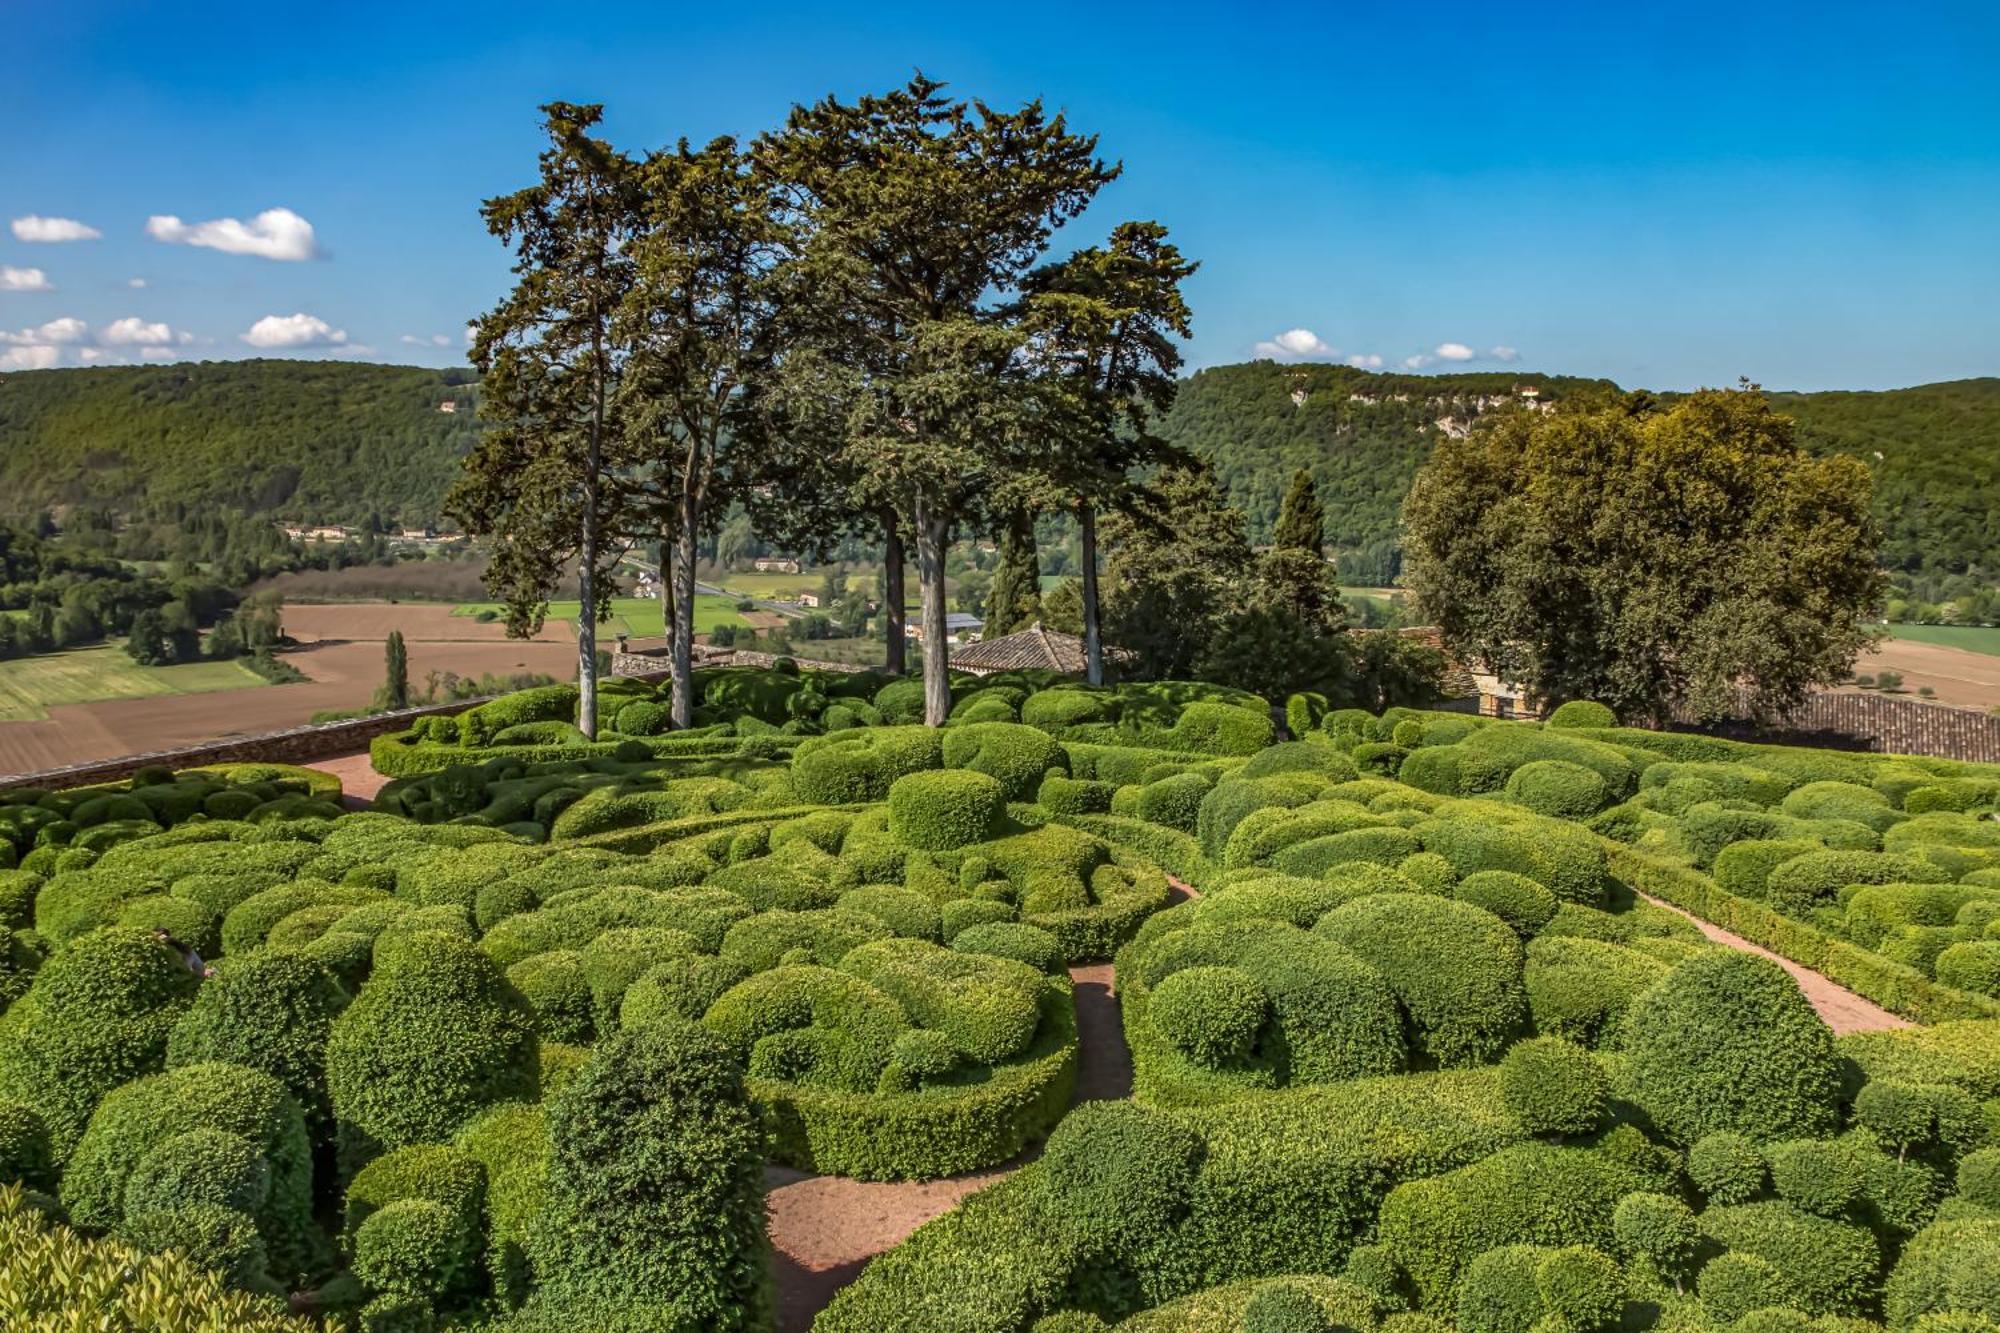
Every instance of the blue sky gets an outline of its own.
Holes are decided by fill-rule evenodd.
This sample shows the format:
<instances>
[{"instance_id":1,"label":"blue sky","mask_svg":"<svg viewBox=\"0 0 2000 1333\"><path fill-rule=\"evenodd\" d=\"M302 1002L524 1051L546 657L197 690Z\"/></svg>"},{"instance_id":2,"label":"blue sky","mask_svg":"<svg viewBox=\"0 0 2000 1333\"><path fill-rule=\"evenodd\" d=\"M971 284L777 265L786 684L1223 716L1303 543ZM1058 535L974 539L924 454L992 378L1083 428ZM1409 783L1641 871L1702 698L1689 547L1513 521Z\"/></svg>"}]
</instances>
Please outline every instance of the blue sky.
<instances>
[{"instance_id":1,"label":"blue sky","mask_svg":"<svg viewBox=\"0 0 2000 1333\"><path fill-rule=\"evenodd\" d=\"M1515 366L1670 389L1753 378L1775 388L1884 387L2000 372L2000 5L1985 3L1530 4L903 6L529 4L276 6L0 2L0 363L12 366L276 354L458 364L464 325L505 290L508 259L478 223L478 201L524 183L533 169L540 101L605 101L609 134L628 149L772 127L792 102L895 85L917 67L992 102L1042 96L1094 132L1127 172L1063 238L1086 244L1126 217L1160 218L1203 268L1191 284L1196 367L1277 354L1441 369ZM82 222L96 239L31 241L66 229L34 218Z\"/></svg>"}]
</instances>

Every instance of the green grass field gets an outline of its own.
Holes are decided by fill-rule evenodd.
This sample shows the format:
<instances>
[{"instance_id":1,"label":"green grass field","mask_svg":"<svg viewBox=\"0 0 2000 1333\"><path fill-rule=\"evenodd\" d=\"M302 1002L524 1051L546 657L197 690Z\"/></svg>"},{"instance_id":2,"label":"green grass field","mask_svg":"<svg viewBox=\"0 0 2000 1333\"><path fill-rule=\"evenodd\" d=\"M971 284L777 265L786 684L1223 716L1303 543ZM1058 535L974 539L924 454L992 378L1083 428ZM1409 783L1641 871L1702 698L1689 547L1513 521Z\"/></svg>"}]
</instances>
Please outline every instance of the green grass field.
<instances>
[{"instance_id":1,"label":"green grass field","mask_svg":"<svg viewBox=\"0 0 2000 1333\"><path fill-rule=\"evenodd\" d=\"M0 721L30 721L46 718L49 706L252 688L269 683L237 661L202 662L163 667L142 667L132 661L121 647L101 646L0 662Z\"/></svg>"},{"instance_id":2,"label":"green grass field","mask_svg":"<svg viewBox=\"0 0 2000 1333\"><path fill-rule=\"evenodd\" d=\"M615 598L612 605L612 619L598 627L601 640L622 632L635 639L664 637L665 630L660 602L651 598ZM698 594L694 612L696 633L706 633L723 624L741 625L746 623L729 598ZM581 604L575 600L550 602L547 619L576 622ZM504 609L498 603L472 602L456 605L453 615L472 617L483 609L504 615Z\"/></svg>"},{"instance_id":3,"label":"green grass field","mask_svg":"<svg viewBox=\"0 0 2000 1333\"><path fill-rule=\"evenodd\" d=\"M2000 627L1918 625L1914 624L1893 624L1888 627L1891 638L1953 648L1984 654L2000 656Z\"/></svg>"}]
</instances>

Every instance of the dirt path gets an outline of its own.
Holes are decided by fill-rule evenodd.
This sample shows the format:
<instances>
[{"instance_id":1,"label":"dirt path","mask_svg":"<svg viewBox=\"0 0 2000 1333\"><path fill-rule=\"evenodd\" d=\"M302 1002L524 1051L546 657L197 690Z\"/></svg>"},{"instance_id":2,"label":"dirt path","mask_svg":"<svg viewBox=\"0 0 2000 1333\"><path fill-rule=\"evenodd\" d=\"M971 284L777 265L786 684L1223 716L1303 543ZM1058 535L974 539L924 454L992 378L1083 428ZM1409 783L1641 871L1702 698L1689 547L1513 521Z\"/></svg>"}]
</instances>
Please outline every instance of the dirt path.
<instances>
[{"instance_id":1,"label":"dirt path","mask_svg":"<svg viewBox=\"0 0 2000 1333\"><path fill-rule=\"evenodd\" d=\"M946 1212L968 1196L1006 1177L1036 1154L1032 1152L1006 1166L930 1182L880 1183L811 1174L773 1165L765 1170L768 1231L772 1242L778 1305L778 1333L807 1333L816 1315L874 1256L896 1246L920 1225ZM1132 1061L1124 1041L1110 963L1071 968L1079 1034L1079 1066L1076 1101L1123 1099L1132 1091Z\"/></svg>"},{"instance_id":2,"label":"dirt path","mask_svg":"<svg viewBox=\"0 0 2000 1333\"><path fill-rule=\"evenodd\" d=\"M367 809L376 795L389 780L372 768L368 752L362 751L345 755L314 761L303 766L332 774L341 779L343 791L343 805L349 810Z\"/></svg>"},{"instance_id":3,"label":"dirt path","mask_svg":"<svg viewBox=\"0 0 2000 1333\"><path fill-rule=\"evenodd\" d=\"M1849 1033L1913 1027L1910 1021L1890 1012L1819 974L1704 920L1672 904L1635 890L1636 896L1653 905L1675 913L1694 923L1708 939L1734 949L1770 959L1790 973L1816 1011L1837 1036Z\"/></svg>"}]
</instances>

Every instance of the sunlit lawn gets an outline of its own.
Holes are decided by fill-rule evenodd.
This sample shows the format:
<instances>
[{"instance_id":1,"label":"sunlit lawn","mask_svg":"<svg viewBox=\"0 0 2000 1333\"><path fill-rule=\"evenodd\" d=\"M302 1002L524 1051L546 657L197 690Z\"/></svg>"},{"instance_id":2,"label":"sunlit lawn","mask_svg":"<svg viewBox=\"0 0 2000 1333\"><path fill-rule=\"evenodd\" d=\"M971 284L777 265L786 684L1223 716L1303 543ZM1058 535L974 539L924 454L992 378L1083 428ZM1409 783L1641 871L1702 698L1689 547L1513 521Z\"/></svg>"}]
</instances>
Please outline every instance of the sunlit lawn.
<instances>
[{"instance_id":1,"label":"sunlit lawn","mask_svg":"<svg viewBox=\"0 0 2000 1333\"><path fill-rule=\"evenodd\" d=\"M237 661L201 662L161 667L143 667L132 661L122 647L99 646L0 662L0 722L46 719L49 706L83 704L116 699L213 692L249 688L269 683Z\"/></svg>"},{"instance_id":2,"label":"sunlit lawn","mask_svg":"<svg viewBox=\"0 0 2000 1333\"><path fill-rule=\"evenodd\" d=\"M659 638L665 634L661 604L655 598L615 598L612 604L612 618L598 627L601 638L623 633L634 639ZM698 593L694 611L696 633L706 633L723 624L740 625L746 623L729 598ZM580 602L573 600L550 602L547 614L548 620L576 622L580 611ZM504 615L504 609L498 603L461 603L454 608L453 615L471 617L483 610L491 610L497 615Z\"/></svg>"},{"instance_id":3,"label":"sunlit lawn","mask_svg":"<svg viewBox=\"0 0 2000 1333\"><path fill-rule=\"evenodd\" d=\"M1893 624L1888 627L1891 638L1954 648L1983 654L2000 656L2000 627L1918 625L1914 624Z\"/></svg>"}]
</instances>

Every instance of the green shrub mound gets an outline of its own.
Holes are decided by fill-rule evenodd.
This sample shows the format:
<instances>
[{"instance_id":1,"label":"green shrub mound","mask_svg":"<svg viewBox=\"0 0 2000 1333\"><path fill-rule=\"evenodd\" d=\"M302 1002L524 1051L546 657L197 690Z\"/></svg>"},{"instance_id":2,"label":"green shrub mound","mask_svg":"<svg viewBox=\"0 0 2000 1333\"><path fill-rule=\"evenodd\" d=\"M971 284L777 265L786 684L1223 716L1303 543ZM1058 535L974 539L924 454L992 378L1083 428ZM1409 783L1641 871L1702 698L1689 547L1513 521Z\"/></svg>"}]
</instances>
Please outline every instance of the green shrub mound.
<instances>
[{"instance_id":1,"label":"green shrub mound","mask_svg":"<svg viewBox=\"0 0 2000 1333\"><path fill-rule=\"evenodd\" d=\"M325 1054L330 1105L351 1151L364 1157L377 1150L446 1139L483 1107L514 1097L533 1097L538 1081L533 1011L488 957L466 942L444 933L424 932L405 938L386 960L379 960L368 984L331 1026Z\"/></svg>"},{"instance_id":2,"label":"green shrub mound","mask_svg":"<svg viewBox=\"0 0 2000 1333\"><path fill-rule=\"evenodd\" d=\"M904 845L930 851L946 851L991 839L998 830L1004 812L1005 790L1001 782L987 774L967 771L910 774L895 781L888 793L891 834Z\"/></svg>"},{"instance_id":3,"label":"green shrub mound","mask_svg":"<svg viewBox=\"0 0 2000 1333\"><path fill-rule=\"evenodd\" d=\"M1325 915L1314 932L1350 950L1381 973L1409 1016L1417 1049L1443 1066L1492 1062L1524 1025L1528 1013L1522 945L1513 930L1493 914L1470 904L1410 893L1383 893L1360 898Z\"/></svg>"},{"instance_id":4,"label":"green shrub mound","mask_svg":"<svg viewBox=\"0 0 2000 1333\"><path fill-rule=\"evenodd\" d=\"M1661 981L1633 1002L1624 1022L1634 1096L1669 1137L1687 1145L1717 1131L1735 1131L1762 1141L1827 1135L1837 1128L1841 1078L1831 1035L1788 974L1774 963L1742 953L1709 949L1678 964Z\"/></svg>"},{"instance_id":5,"label":"green shrub mound","mask_svg":"<svg viewBox=\"0 0 2000 1333\"><path fill-rule=\"evenodd\" d=\"M1530 1134L1562 1137L1588 1135L1602 1126L1609 1112L1610 1084L1601 1067L1588 1051L1558 1037L1540 1037L1520 1042L1509 1049L1500 1066L1501 1094L1507 1108Z\"/></svg>"},{"instance_id":6,"label":"green shrub mound","mask_svg":"<svg viewBox=\"0 0 2000 1333\"><path fill-rule=\"evenodd\" d=\"M1167 1105L1206 1103L1255 1089L1334 1082L1401 1070L1407 1057L1396 996L1389 981L1354 953L1285 921L1251 916L1168 931L1130 946L1119 955L1120 997L1139 1097Z\"/></svg>"}]
</instances>

